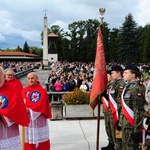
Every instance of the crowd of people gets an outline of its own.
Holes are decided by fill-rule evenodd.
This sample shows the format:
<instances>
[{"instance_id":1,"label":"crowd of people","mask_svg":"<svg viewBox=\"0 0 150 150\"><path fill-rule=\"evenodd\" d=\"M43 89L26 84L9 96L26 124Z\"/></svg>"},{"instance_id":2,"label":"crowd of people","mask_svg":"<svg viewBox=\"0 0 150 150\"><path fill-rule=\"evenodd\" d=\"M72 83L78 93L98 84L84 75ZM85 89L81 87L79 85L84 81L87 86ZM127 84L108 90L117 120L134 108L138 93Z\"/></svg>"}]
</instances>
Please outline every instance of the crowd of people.
<instances>
[{"instance_id":1,"label":"crowd of people","mask_svg":"<svg viewBox=\"0 0 150 150\"><path fill-rule=\"evenodd\" d=\"M54 62L56 63L52 63L51 66L52 69L50 73L49 72L48 83L50 83L50 91L73 91L76 87L80 88L84 91L90 91L91 89L93 78L93 72L94 70L93 63L82 63L76 62L72 63L64 62Z\"/></svg>"},{"instance_id":2,"label":"crowd of people","mask_svg":"<svg viewBox=\"0 0 150 150\"><path fill-rule=\"evenodd\" d=\"M123 65L115 63L111 63L106 66L108 73L108 84L107 91L104 95L103 100L103 104L106 99L107 103L104 104L104 112L106 133L107 133L109 142L107 146L100 149L105 150L138 150L141 142L142 144L142 136L143 122L145 115L145 106L150 104L150 64ZM48 79L49 84L50 82L50 90L58 92L59 91L71 91L77 87L85 91L91 91L94 72L94 63L85 63L75 62L71 63L65 62L56 62L51 64L52 71L50 73ZM143 73L147 73L147 78L144 77ZM109 106L106 108L107 104Z\"/></svg>"},{"instance_id":3,"label":"crowd of people","mask_svg":"<svg viewBox=\"0 0 150 150\"><path fill-rule=\"evenodd\" d=\"M49 87L50 91L71 91L75 88L77 87L82 89L84 91L91 91L93 79L94 69L94 63L89 63L73 62L71 63L67 62L52 62L50 65L52 70L50 72L47 81L49 83ZM142 65L138 65L140 72L148 72L150 69L150 64L140 64ZM110 63L106 65L107 69L107 70L111 70L112 66L116 65L116 63ZM124 70L125 66L120 64L120 65Z\"/></svg>"},{"instance_id":4,"label":"crowd of people","mask_svg":"<svg viewBox=\"0 0 150 150\"><path fill-rule=\"evenodd\" d=\"M22 145L27 150L50 150L49 128L46 120L52 117L51 110L49 103L49 98L47 92L40 84L38 76L35 72L32 72L27 75L28 86L23 87L20 81L14 78L14 73L39 65L39 63L19 62L18 63L12 62L2 62L0 69L0 124L0 149L5 150L20 150ZM145 115L145 111L150 112L149 108L150 102L150 64L138 65L124 65L113 63L111 63L106 66L108 79L108 83L106 91L101 95L103 96L105 127L108 138L108 145L100 149L105 150L138 150L142 139L141 132L143 129L143 122ZM49 64L51 68L47 81L49 84L50 91L72 91L77 87L84 91L91 91L94 73L94 63L68 62L53 62ZM21 135L19 129L22 125L25 130L25 144L21 145L20 137ZM140 72L147 72L148 75L145 79ZM150 125L150 119L148 119L147 124ZM145 106L146 102L148 107L146 111Z\"/></svg>"},{"instance_id":5,"label":"crowd of people","mask_svg":"<svg viewBox=\"0 0 150 150\"><path fill-rule=\"evenodd\" d=\"M34 67L38 68L39 68L39 67L41 64L41 62L20 62L12 61L8 61L6 62L4 61L0 63L0 66L4 68L4 69L11 68L12 68L15 73L22 71L27 70L31 68L36 68Z\"/></svg>"}]
</instances>

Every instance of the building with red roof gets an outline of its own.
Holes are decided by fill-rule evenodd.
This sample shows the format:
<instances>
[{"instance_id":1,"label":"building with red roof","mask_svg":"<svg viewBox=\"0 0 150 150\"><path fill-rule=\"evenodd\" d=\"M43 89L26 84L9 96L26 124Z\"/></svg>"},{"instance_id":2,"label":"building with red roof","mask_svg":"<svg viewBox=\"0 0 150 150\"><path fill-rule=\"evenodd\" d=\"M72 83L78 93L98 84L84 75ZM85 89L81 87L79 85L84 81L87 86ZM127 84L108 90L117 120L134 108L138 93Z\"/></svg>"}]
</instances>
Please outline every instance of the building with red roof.
<instances>
[{"instance_id":1,"label":"building with red roof","mask_svg":"<svg viewBox=\"0 0 150 150\"><path fill-rule=\"evenodd\" d=\"M41 61L42 59L42 57L38 56L39 55L28 53L22 52L18 52L14 51L16 52L11 51L13 52L9 51L10 52L6 51L0 51L0 62L5 61Z\"/></svg>"}]
</instances>

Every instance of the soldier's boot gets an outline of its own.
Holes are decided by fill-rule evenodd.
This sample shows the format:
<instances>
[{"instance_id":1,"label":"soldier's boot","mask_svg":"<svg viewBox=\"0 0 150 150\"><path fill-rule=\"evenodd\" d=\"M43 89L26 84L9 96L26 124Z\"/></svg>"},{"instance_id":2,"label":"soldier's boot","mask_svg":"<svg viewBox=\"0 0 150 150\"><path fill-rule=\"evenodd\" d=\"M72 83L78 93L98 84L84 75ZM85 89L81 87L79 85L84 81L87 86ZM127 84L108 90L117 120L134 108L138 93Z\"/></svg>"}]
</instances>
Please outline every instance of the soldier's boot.
<instances>
[{"instance_id":1,"label":"soldier's boot","mask_svg":"<svg viewBox=\"0 0 150 150\"><path fill-rule=\"evenodd\" d=\"M102 147L101 150L114 150L114 144L109 142L109 143L106 147Z\"/></svg>"}]
</instances>

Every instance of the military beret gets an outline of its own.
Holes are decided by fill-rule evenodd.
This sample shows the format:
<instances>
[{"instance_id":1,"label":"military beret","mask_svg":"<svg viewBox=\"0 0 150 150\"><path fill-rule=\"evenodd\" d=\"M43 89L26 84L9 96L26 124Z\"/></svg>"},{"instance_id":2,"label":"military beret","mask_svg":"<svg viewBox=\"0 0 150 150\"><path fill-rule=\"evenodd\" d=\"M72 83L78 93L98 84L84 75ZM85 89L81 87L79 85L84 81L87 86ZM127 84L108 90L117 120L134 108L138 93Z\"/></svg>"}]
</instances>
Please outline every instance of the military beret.
<instances>
[{"instance_id":1,"label":"military beret","mask_svg":"<svg viewBox=\"0 0 150 150\"><path fill-rule=\"evenodd\" d=\"M121 66L117 65L113 66L112 67L112 71L123 71L123 68Z\"/></svg>"},{"instance_id":2,"label":"military beret","mask_svg":"<svg viewBox=\"0 0 150 150\"><path fill-rule=\"evenodd\" d=\"M111 70L107 70L107 74L111 75Z\"/></svg>"},{"instance_id":3,"label":"military beret","mask_svg":"<svg viewBox=\"0 0 150 150\"><path fill-rule=\"evenodd\" d=\"M139 70L137 66L132 64L129 64L128 66L127 64L124 70L132 70L137 72L138 74L139 72Z\"/></svg>"}]
</instances>

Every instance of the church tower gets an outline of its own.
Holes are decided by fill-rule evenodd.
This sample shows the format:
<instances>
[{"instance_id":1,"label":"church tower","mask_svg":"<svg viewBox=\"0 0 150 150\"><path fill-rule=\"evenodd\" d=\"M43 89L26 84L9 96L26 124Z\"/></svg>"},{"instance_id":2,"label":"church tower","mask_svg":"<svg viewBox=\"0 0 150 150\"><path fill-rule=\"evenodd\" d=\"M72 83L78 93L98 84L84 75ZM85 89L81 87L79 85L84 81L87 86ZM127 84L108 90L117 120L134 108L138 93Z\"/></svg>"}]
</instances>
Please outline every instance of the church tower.
<instances>
[{"instance_id":1,"label":"church tower","mask_svg":"<svg viewBox=\"0 0 150 150\"><path fill-rule=\"evenodd\" d=\"M53 32L49 34L48 37L48 59L51 61L58 61L58 42L59 36L55 34Z\"/></svg>"},{"instance_id":2,"label":"church tower","mask_svg":"<svg viewBox=\"0 0 150 150\"><path fill-rule=\"evenodd\" d=\"M45 12L44 20L44 24L43 37L43 65L46 66L48 65L48 32L47 34L48 30L48 23L46 14Z\"/></svg>"},{"instance_id":3,"label":"church tower","mask_svg":"<svg viewBox=\"0 0 150 150\"><path fill-rule=\"evenodd\" d=\"M43 37L43 64L44 66L48 66L48 62L53 62L58 61L58 42L59 36L53 33L50 33L48 36L48 23L46 13L47 10L45 8L44 12L45 10L44 22Z\"/></svg>"}]
</instances>

